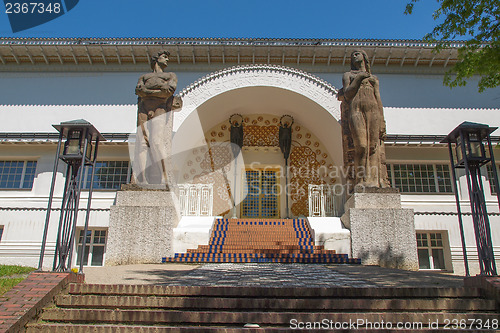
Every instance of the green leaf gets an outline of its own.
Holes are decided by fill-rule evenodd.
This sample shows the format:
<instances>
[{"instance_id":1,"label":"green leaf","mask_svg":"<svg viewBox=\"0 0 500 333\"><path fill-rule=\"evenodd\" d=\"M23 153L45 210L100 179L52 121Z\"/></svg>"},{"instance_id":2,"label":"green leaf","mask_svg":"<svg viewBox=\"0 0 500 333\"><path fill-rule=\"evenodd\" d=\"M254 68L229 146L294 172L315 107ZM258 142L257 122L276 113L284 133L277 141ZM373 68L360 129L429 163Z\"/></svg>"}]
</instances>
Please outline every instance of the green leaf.
<instances>
[{"instance_id":1,"label":"green leaf","mask_svg":"<svg viewBox=\"0 0 500 333\"><path fill-rule=\"evenodd\" d=\"M432 31L423 37L423 41L436 43L435 52L441 51L450 45L450 39L465 38L465 45L458 50L458 62L445 74L443 82L446 86L453 87L466 85L468 80L474 77L479 77L478 88L479 92L492 88L499 87L500 81L500 0L436 0L441 6L432 14L435 21L445 15L444 21L440 24L436 25ZM412 0L406 5L405 14L409 15L413 12L414 4L420 0Z\"/></svg>"}]
</instances>

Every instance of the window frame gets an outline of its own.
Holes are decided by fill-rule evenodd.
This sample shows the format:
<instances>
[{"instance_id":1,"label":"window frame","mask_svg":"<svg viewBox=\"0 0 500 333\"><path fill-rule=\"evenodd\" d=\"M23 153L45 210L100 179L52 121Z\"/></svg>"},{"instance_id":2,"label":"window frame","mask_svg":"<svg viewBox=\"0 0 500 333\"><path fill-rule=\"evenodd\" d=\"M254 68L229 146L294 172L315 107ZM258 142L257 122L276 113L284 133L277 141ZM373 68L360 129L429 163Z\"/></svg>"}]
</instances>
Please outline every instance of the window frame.
<instances>
[{"instance_id":1,"label":"window frame","mask_svg":"<svg viewBox=\"0 0 500 333\"><path fill-rule=\"evenodd\" d=\"M401 194L435 195L435 194L442 195L448 195L453 194L453 181L451 175L451 167L449 163L443 162L440 163L424 161L388 161L387 164L388 172L388 176L392 186L399 189ZM412 166L415 172L414 166L432 166L432 178L422 178L420 179L432 180L432 184L427 185L422 183L414 185L417 186L427 186L434 189L434 191L403 191L404 186L398 187L396 186L395 165L400 166ZM448 172L447 173L449 183L440 184L438 173ZM448 170L438 170L440 166L446 166ZM441 187L444 187L445 191L441 191ZM407 186L411 189L411 185ZM407 177L406 179L411 179Z\"/></svg>"},{"instance_id":2,"label":"window frame","mask_svg":"<svg viewBox=\"0 0 500 333\"><path fill-rule=\"evenodd\" d=\"M127 173L125 181L126 182L121 184L126 184L130 182L132 173L132 163L128 160L99 160L97 161L96 162L96 170L97 168L97 164L99 163L120 162L125 162L128 164L127 169ZM83 168L84 172L84 173L82 181L82 188L80 188L84 191L89 191L90 187L89 179L91 176L90 169L91 171L90 166L86 166ZM116 191L120 189L119 187L117 188L100 188L96 187L94 182L93 192L94 191ZM95 175L97 175L97 170L96 171Z\"/></svg>"},{"instance_id":3,"label":"window frame","mask_svg":"<svg viewBox=\"0 0 500 333\"><path fill-rule=\"evenodd\" d=\"M11 162L18 162L16 163L22 162L23 164L18 187L1 187L1 179L4 175L3 168L0 168L0 191L6 190L9 191L13 190L32 191L34 183L37 174L38 160L36 159L16 159L18 160L10 159L0 160L0 163ZM34 162L34 168L32 174L32 179L26 179L28 166L30 162ZM23 187L26 182L32 183L30 187ZM18 175L14 173L13 175Z\"/></svg>"},{"instance_id":4,"label":"window frame","mask_svg":"<svg viewBox=\"0 0 500 333\"><path fill-rule=\"evenodd\" d=\"M497 191L496 191L494 182L492 181L493 179L493 172L492 167L491 169L492 164L487 164L486 167L486 178L489 184L490 192L491 195L495 196L497 195ZM497 174L499 177L500 179L500 164L495 164L495 166L497 169ZM499 178L499 182L500 184L500 180Z\"/></svg>"},{"instance_id":5,"label":"window frame","mask_svg":"<svg viewBox=\"0 0 500 333\"><path fill-rule=\"evenodd\" d=\"M90 236L90 241L86 241L86 248L88 245L89 249L87 259L87 263L82 266L85 267L103 267L105 262L107 246L108 232L108 228L88 228L87 231L91 233ZM76 233L77 235L75 238L75 245L76 252L74 258L74 262L75 266L80 267L79 258L80 252L79 248L82 244L83 238L82 233L84 232L84 228L78 228ZM103 247L102 261L101 265L92 265L92 263L94 252L94 247ZM96 231L102 232L103 231L105 232L104 243L95 243ZM99 237L104 237L100 235Z\"/></svg>"},{"instance_id":6,"label":"window frame","mask_svg":"<svg viewBox=\"0 0 500 333\"><path fill-rule=\"evenodd\" d=\"M429 263L429 268L420 268L420 256L418 256L419 262L419 270L426 271L447 271L446 252L446 237L447 233L439 230L433 230L425 231L417 230L416 233L417 248L417 252L420 250L427 250ZM441 250L441 254L443 259L443 268L436 268L434 262L435 262L434 257L433 250ZM440 239L441 245L433 245L432 242L433 240L431 235L440 235ZM425 238L427 245L419 245L419 235L425 235ZM435 240L438 241L437 237Z\"/></svg>"}]
</instances>

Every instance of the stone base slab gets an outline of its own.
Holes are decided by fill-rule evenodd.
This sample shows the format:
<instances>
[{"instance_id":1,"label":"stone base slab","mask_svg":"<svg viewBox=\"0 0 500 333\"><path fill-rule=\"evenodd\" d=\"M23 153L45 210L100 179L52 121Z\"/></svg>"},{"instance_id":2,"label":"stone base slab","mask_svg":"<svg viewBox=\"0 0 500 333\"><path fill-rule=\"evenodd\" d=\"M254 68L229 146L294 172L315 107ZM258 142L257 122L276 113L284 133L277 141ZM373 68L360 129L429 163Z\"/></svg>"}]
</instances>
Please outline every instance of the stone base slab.
<instances>
[{"instance_id":1,"label":"stone base slab","mask_svg":"<svg viewBox=\"0 0 500 333\"><path fill-rule=\"evenodd\" d=\"M210 238L214 222L217 217L213 216L208 217L206 216L183 216L177 226L173 231L173 253L185 253L189 249L197 249L199 245L208 245Z\"/></svg>"},{"instance_id":2,"label":"stone base slab","mask_svg":"<svg viewBox=\"0 0 500 333\"><path fill-rule=\"evenodd\" d=\"M396 193L354 193L345 205L347 211L342 217L342 222L351 230L351 257L360 258L363 265L378 265L382 267L410 270L418 270L418 260L414 222L414 213L412 209L402 209L400 202L400 195Z\"/></svg>"},{"instance_id":3,"label":"stone base slab","mask_svg":"<svg viewBox=\"0 0 500 333\"><path fill-rule=\"evenodd\" d=\"M371 209L369 208L377 209L381 208L388 209L386 208L401 209L401 195L398 193L391 192L389 193L354 193L347 201L345 205L345 210L352 208L364 208Z\"/></svg>"},{"instance_id":4,"label":"stone base slab","mask_svg":"<svg viewBox=\"0 0 500 333\"><path fill-rule=\"evenodd\" d=\"M179 220L179 212L177 205L177 200L174 193L166 191L118 191L115 205L111 206L105 265L118 265L148 263L161 263L162 257L173 255L173 231Z\"/></svg>"},{"instance_id":5,"label":"stone base slab","mask_svg":"<svg viewBox=\"0 0 500 333\"><path fill-rule=\"evenodd\" d=\"M315 241L315 245L320 246L324 246L325 250L334 250L340 254L347 254L351 253L351 248L350 231L342 226L340 218L336 217L309 217L307 218L313 233Z\"/></svg>"}]
</instances>

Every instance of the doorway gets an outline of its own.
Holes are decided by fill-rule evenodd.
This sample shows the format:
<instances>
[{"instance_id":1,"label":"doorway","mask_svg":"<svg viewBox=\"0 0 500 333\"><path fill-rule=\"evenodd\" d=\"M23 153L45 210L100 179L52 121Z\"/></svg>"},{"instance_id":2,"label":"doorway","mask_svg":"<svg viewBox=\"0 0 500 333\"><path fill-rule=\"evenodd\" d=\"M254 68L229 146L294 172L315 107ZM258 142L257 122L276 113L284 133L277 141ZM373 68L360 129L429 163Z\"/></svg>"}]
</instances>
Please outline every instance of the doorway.
<instances>
[{"instance_id":1,"label":"doorway","mask_svg":"<svg viewBox=\"0 0 500 333\"><path fill-rule=\"evenodd\" d=\"M279 175L279 169L262 168L264 169L245 169L246 179L243 188L243 194L245 198L242 202L241 207L241 218L280 218L279 205L280 182Z\"/></svg>"}]
</instances>

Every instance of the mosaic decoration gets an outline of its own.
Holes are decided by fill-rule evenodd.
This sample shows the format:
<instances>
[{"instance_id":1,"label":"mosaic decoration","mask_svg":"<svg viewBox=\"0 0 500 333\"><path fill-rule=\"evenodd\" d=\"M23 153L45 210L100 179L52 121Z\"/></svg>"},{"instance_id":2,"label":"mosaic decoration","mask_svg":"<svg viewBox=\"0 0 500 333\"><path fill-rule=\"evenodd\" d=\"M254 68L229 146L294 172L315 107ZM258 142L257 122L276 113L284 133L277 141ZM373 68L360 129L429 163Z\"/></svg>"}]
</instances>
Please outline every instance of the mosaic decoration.
<instances>
[{"instance_id":1,"label":"mosaic decoration","mask_svg":"<svg viewBox=\"0 0 500 333\"><path fill-rule=\"evenodd\" d=\"M330 173L334 170L333 162L323 145L313 133L300 124L294 124L292 135L292 148L289 160L290 208L293 216L308 216L308 185L334 184L336 181ZM229 184L233 176L230 170L232 159L232 155L229 144L230 136L230 130L227 119L205 132L205 137L208 148L193 150L192 156L187 157L183 170L185 182L200 183L214 183L214 214L223 215L228 214L232 207L231 196ZM266 114L255 114L244 116L244 147L278 147L279 117Z\"/></svg>"},{"instance_id":2,"label":"mosaic decoration","mask_svg":"<svg viewBox=\"0 0 500 333\"><path fill-rule=\"evenodd\" d=\"M279 146L279 129L278 125L264 126L255 125L255 124L253 125L248 125L244 126L244 146L271 147L275 147ZM252 123L256 120L253 120L252 122Z\"/></svg>"}]
</instances>

